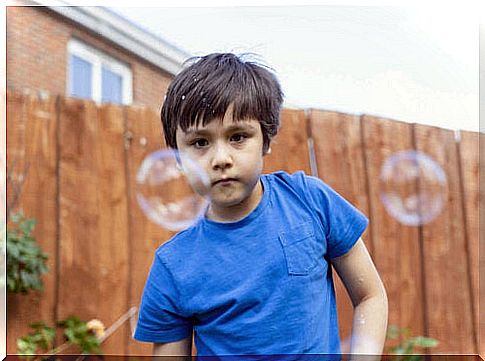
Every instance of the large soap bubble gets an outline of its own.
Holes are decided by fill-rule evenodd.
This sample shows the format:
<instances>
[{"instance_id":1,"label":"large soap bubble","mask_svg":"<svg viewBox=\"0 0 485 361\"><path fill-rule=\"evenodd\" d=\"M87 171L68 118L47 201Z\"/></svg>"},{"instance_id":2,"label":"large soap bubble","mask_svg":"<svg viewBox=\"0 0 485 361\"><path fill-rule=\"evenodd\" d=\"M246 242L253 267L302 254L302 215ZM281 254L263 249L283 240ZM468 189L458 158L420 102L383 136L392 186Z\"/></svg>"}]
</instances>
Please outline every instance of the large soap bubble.
<instances>
[{"instance_id":1,"label":"large soap bubble","mask_svg":"<svg viewBox=\"0 0 485 361\"><path fill-rule=\"evenodd\" d=\"M441 212L447 197L447 181L443 169L431 158L422 152L411 150L395 153L387 158L382 166L380 174L380 197L388 213L397 220L403 224L411 226L416 226L428 223L435 219Z\"/></svg>"},{"instance_id":2,"label":"large soap bubble","mask_svg":"<svg viewBox=\"0 0 485 361\"><path fill-rule=\"evenodd\" d=\"M141 208L147 217L156 224L173 231L179 231L187 228L197 221L204 213L209 203L208 193L210 182L207 174L199 167L197 163L184 154L175 150L167 149L154 152L145 157L138 171L136 178L136 198Z\"/></svg>"}]
</instances>

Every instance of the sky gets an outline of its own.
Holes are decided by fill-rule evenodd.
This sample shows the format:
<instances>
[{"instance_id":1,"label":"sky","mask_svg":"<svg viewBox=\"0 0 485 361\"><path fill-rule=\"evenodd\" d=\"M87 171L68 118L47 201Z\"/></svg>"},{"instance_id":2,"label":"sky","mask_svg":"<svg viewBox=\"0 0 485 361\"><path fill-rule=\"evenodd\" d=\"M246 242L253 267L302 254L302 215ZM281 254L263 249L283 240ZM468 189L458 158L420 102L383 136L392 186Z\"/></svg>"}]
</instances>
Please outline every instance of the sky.
<instances>
[{"instance_id":1,"label":"sky","mask_svg":"<svg viewBox=\"0 0 485 361\"><path fill-rule=\"evenodd\" d=\"M202 55L212 52L258 53L260 60L274 69L285 93L285 107L323 109L355 114L369 114L398 120L432 125L450 129L479 130L479 14L474 6L393 6L376 5L358 6L354 4L342 6L307 3L303 6L279 2L259 2L260 6L241 6L241 2L228 6L211 3L196 7L193 2L182 7L179 2L157 7L140 3L135 7L106 5L109 9L193 55Z\"/></svg>"}]
</instances>

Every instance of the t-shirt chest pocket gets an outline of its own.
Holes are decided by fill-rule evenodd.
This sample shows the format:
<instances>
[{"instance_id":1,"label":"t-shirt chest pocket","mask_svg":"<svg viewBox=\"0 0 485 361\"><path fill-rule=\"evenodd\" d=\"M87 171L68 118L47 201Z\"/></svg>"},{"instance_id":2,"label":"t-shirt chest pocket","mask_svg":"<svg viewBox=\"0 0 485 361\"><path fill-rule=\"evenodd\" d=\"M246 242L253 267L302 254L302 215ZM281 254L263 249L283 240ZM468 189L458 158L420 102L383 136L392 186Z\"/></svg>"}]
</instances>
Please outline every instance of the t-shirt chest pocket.
<instances>
[{"instance_id":1,"label":"t-shirt chest pocket","mask_svg":"<svg viewBox=\"0 0 485 361\"><path fill-rule=\"evenodd\" d=\"M313 268L317 265L320 257L318 244L313 229L312 222L306 222L293 227L286 231L279 233L279 239L283 249L289 274L300 276L308 275Z\"/></svg>"}]
</instances>

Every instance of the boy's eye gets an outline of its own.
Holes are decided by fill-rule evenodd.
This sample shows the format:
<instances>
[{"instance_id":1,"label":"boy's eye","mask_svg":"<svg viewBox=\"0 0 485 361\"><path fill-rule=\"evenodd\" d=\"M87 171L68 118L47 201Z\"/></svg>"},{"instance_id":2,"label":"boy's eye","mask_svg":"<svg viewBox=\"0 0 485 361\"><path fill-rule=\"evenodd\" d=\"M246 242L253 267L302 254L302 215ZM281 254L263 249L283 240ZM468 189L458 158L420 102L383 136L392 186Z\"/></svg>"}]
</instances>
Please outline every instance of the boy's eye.
<instances>
[{"instance_id":1,"label":"boy's eye","mask_svg":"<svg viewBox=\"0 0 485 361\"><path fill-rule=\"evenodd\" d=\"M200 138L202 139L195 139L195 140L191 142L191 145L196 147L197 148L202 148L208 145L208 141L206 139Z\"/></svg>"},{"instance_id":2,"label":"boy's eye","mask_svg":"<svg viewBox=\"0 0 485 361\"><path fill-rule=\"evenodd\" d=\"M238 133L231 136L230 140L237 143L244 141L248 136L246 134L240 133Z\"/></svg>"}]
</instances>

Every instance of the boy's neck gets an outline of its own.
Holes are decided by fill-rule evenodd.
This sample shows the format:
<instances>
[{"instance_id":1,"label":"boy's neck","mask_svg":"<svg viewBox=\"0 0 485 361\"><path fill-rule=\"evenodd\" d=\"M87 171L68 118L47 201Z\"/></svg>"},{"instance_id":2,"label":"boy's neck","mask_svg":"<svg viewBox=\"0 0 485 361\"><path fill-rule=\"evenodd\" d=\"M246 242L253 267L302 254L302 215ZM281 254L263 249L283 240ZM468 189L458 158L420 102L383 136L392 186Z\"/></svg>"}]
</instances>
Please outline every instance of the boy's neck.
<instances>
[{"instance_id":1,"label":"boy's neck","mask_svg":"<svg viewBox=\"0 0 485 361\"><path fill-rule=\"evenodd\" d=\"M259 179L250 196L239 204L229 207L218 207L211 204L208 209L206 215L207 218L213 221L224 223L230 223L238 221L244 218L254 210L259 204L262 198L264 192L261 179Z\"/></svg>"}]
</instances>

